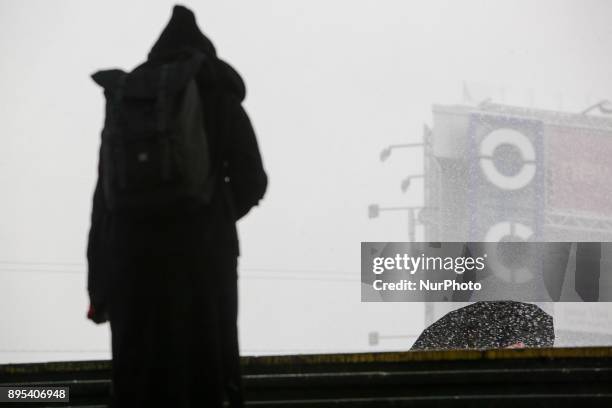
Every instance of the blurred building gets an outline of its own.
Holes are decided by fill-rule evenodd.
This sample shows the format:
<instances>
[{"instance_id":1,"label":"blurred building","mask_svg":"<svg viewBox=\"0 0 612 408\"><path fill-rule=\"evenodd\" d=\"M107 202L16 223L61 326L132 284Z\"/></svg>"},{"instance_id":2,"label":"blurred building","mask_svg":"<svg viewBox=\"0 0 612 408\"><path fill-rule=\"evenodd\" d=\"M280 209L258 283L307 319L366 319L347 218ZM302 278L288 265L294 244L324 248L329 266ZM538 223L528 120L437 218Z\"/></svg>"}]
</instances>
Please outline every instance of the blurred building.
<instances>
[{"instance_id":1,"label":"blurred building","mask_svg":"<svg viewBox=\"0 0 612 408\"><path fill-rule=\"evenodd\" d=\"M587 114L576 114L523 108L485 102L477 106L433 106L433 129L426 128L424 138L425 166L424 176L425 202L418 219L425 227L425 241L490 242L487 253L495 253L501 241L529 241L562 242L612 241L612 189L609 184L612 179L612 117ZM555 315L558 343L612 344L612 309L605 304L589 303L541 304L549 312ZM612 301L612 244L604 244L602 248L601 275L599 283L600 301ZM502 261L495 279L505 285L515 285L519 288L542 286L538 275L505 273ZM578 302L582 300L575 290L575 271L572 267L576 244L572 244L569 264L563 283L562 300ZM429 303L426 309L426 325L465 303ZM479 299L459 299L467 302ZM450 298L453 294L439 294Z\"/></svg>"}]
</instances>

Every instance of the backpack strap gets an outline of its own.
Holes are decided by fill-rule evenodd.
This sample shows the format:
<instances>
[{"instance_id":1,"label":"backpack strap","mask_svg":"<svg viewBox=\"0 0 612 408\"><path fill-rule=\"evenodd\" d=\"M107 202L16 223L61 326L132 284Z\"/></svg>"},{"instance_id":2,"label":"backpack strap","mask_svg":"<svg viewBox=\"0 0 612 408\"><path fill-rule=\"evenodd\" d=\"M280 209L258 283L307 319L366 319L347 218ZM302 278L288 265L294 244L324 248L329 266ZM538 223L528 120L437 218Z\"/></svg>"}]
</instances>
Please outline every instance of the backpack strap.
<instances>
[{"instance_id":1,"label":"backpack strap","mask_svg":"<svg viewBox=\"0 0 612 408\"><path fill-rule=\"evenodd\" d=\"M123 119L120 110L120 106L123 102L127 74L125 72L117 78L116 85L111 104L110 102L111 116L111 135L119 131L120 127L120 123ZM126 171L127 161L125 144L123 142L120 146L114 145L110 148L116 149L118 182L120 188L126 188L127 186Z\"/></svg>"},{"instance_id":2,"label":"backpack strap","mask_svg":"<svg viewBox=\"0 0 612 408\"><path fill-rule=\"evenodd\" d=\"M170 69L170 65L166 64L161 67L159 75L159 82L157 96L158 124L158 132L164 132L167 127L167 98L167 89L168 73Z\"/></svg>"},{"instance_id":3,"label":"backpack strap","mask_svg":"<svg viewBox=\"0 0 612 408\"><path fill-rule=\"evenodd\" d=\"M223 136L226 132L227 114L227 110L224 104L224 95L217 69L215 58L206 58L204 61L198 60L199 66L199 70L194 78L199 89L205 89L210 91L206 97L208 101L204 101L204 96L201 95L203 107L211 107L210 111L208 115L209 120L207 125L209 132L209 147L214 144L214 149L215 155L211 154L210 169L210 182L208 190L206 193L209 197L218 193L220 187L224 196L224 170L225 162L221 156L221 141L225 139Z\"/></svg>"},{"instance_id":4,"label":"backpack strap","mask_svg":"<svg viewBox=\"0 0 612 408\"><path fill-rule=\"evenodd\" d=\"M161 68L160 73L157 99L158 121L158 130L162 136L160 139L162 159L161 162L161 172L162 180L166 181L170 180L171 174L170 164L171 158L170 146L167 133L165 133L167 129L168 123L167 117L169 113L167 103L168 99L167 95L168 91L167 87L169 74L172 65L168 64L164 64Z\"/></svg>"},{"instance_id":5,"label":"backpack strap","mask_svg":"<svg viewBox=\"0 0 612 408\"><path fill-rule=\"evenodd\" d=\"M123 101L125 89L125 85L127 77L127 74L124 73L119 77L117 79L114 91L113 92L114 94L112 98L111 108L112 122L112 131L118 131L119 126L119 122L121 121L120 109L119 108Z\"/></svg>"}]
</instances>

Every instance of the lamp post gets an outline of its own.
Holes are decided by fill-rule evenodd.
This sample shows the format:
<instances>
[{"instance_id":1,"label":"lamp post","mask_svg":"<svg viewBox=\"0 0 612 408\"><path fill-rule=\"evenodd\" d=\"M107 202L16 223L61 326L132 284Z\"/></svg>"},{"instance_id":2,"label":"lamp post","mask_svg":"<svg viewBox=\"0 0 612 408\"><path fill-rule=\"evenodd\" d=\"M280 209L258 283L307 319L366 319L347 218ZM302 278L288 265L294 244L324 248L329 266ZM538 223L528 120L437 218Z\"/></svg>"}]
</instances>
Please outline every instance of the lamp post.
<instances>
[{"instance_id":1,"label":"lamp post","mask_svg":"<svg viewBox=\"0 0 612 408\"><path fill-rule=\"evenodd\" d=\"M406 192L410 186L412 180L415 179L424 179L425 175L423 174L419 174L417 175L411 175L402 180L401 184L401 188L402 192Z\"/></svg>"},{"instance_id":2,"label":"lamp post","mask_svg":"<svg viewBox=\"0 0 612 408\"><path fill-rule=\"evenodd\" d=\"M416 218L415 211L426 209L425 214L428 214L427 210L438 207L431 207L430 199L431 201L429 186L431 182L425 175L432 177L429 167L432 166L425 160L423 174L419 174L411 175L403 179L400 185L402 192L406 192L410 186L413 179L421 178L425 181L424 188L425 206L380 207L378 204L371 204L368 208L368 215L370 219L379 217L381 211L408 211L408 220L409 238L410 242L416 242ZM393 150L404 148L423 148L424 152L425 158L439 166L437 162L431 159L433 156L433 148L432 141L433 131L429 126L423 125L423 138L422 142L413 143L395 144L389 145L381 151L379 157L381 162L386 161L391 155ZM433 308L431 303L425 301L425 314L426 321L431 321L433 314ZM380 337L377 332L372 332L369 336L371 346L378 343ZM429 217L423 217L423 211L419 211L419 217L421 222L425 224L424 219ZM425 239L431 238L426 232Z\"/></svg>"},{"instance_id":3,"label":"lamp post","mask_svg":"<svg viewBox=\"0 0 612 408\"><path fill-rule=\"evenodd\" d=\"M381 207L377 204L373 204L368 207L368 214L369 218L377 218L381 211L408 211L408 219L409 239L410 243L415 241L416 216L415 211L424 208L421 206ZM379 156L381 161L386 161L391 155L393 150L397 149L425 147L425 136L429 130L425 126L424 138L423 142L395 144L388 145L381 151ZM423 178L426 176L422 174L407 176L401 183L401 191L406 192L410 185L412 179Z\"/></svg>"},{"instance_id":4,"label":"lamp post","mask_svg":"<svg viewBox=\"0 0 612 408\"><path fill-rule=\"evenodd\" d=\"M388 146L381 151L380 156L379 156L381 161L384 161L389 158L392 152L392 150L400 148L407 148L420 147L424 146L424 143L420 142L418 143L397 144L393 144Z\"/></svg>"},{"instance_id":5,"label":"lamp post","mask_svg":"<svg viewBox=\"0 0 612 408\"><path fill-rule=\"evenodd\" d=\"M408 218L409 242L415 242L416 215L415 212L424 208L423 206L409 206L387 207L382 207L377 204L372 204L368 206L368 216L370 219L379 218L380 212L389 211L408 211Z\"/></svg>"}]
</instances>

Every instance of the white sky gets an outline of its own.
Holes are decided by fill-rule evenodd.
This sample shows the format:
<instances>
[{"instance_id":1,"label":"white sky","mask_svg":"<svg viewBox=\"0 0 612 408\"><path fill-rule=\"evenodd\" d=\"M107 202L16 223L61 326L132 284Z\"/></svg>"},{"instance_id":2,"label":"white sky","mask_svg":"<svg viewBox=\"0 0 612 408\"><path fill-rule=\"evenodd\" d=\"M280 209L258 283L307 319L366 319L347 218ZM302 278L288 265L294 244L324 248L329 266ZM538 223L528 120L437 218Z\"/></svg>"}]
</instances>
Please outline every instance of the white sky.
<instances>
[{"instance_id":1,"label":"white sky","mask_svg":"<svg viewBox=\"0 0 612 408\"><path fill-rule=\"evenodd\" d=\"M474 94L493 95L503 87L508 103L577 111L604 97L612 97L612 3L604 0L476 1L287 1L279 0L190 2L203 31L213 40L220 56L232 63L244 77L249 91L245 105L255 126L271 185L264 201L240 225L241 240L240 327L242 354L403 349L410 347L412 339L386 340L377 348L369 348L367 334L377 330L383 335L407 335L421 332L423 310L420 304L360 304L359 241L406 241L406 216L388 213L375 220L367 219L366 206L374 202L390 205L421 205L420 181L403 195L398 185L404 176L421 172L421 152L397 152L383 165L377 155L386 144L419 141L423 123L431 123L431 104L460 102L462 80L473 84ZM117 66L128 69L142 61L168 19L173 3L165 1L40 1L0 0L0 123L2 127L0 161L0 362L109 358L108 326L97 327L84 319L86 308L85 249L103 110L103 97L88 75L98 69Z\"/></svg>"}]
</instances>

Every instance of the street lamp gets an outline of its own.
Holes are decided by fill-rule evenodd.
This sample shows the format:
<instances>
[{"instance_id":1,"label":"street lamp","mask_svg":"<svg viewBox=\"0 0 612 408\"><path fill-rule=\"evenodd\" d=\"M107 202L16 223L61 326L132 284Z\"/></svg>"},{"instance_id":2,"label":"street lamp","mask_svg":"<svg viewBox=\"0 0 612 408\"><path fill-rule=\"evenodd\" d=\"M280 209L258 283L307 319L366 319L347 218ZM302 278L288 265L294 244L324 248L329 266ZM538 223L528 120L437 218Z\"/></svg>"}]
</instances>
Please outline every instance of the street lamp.
<instances>
[{"instance_id":1,"label":"street lamp","mask_svg":"<svg viewBox=\"0 0 612 408\"><path fill-rule=\"evenodd\" d=\"M405 178L401 183L401 188L402 192L406 192L410 186L411 182L411 180L415 179L424 178L424 174L419 174L421 175L412 175Z\"/></svg>"},{"instance_id":2,"label":"street lamp","mask_svg":"<svg viewBox=\"0 0 612 408\"><path fill-rule=\"evenodd\" d=\"M408 218L409 240L411 242L415 242L415 236L416 218L415 211L425 208L421 206L411 206L407 207L403 206L399 207L381 207L377 204L372 204L368 206L368 216L370 219L379 217L380 212L387 211L408 211Z\"/></svg>"},{"instance_id":3,"label":"street lamp","mask_svg":"<svg viewBox=\"0 0 612 408\"><path fill-rule=\"evenodd\" d=\"M384 161L390 157L392 150L400 148L407 148L420 147L424 145L422 142L420 143L395 144L391 145L390 145L383 149L380 154L380 161Z\"/></svg>"},{"instance_id":4,"label":"street lamp","mask_svg":"<svg viewBox=\"0 0 612 408\"><path fill-rule=\"evenodd\" d=\"M368 218L377 218L381 211L408 211L409 225L409 234L411 243L415 241L415 230L416 220L415 211L423 208L422 206L414 207L389 207L381 208L378 204L373 204L368 207ZM414 143L393 144L386 147L381 151L379 156L381 161L385 161L391 156L393 149L408 148L421 147L425 148L428 141L429 136L431 136L431 129L425 124L423 134L423 141ZM401 191L406 192L410 185L412 179L419 178L424 178L424 174L410 175L401 182Z\"/></svg>"}]
</instances>

